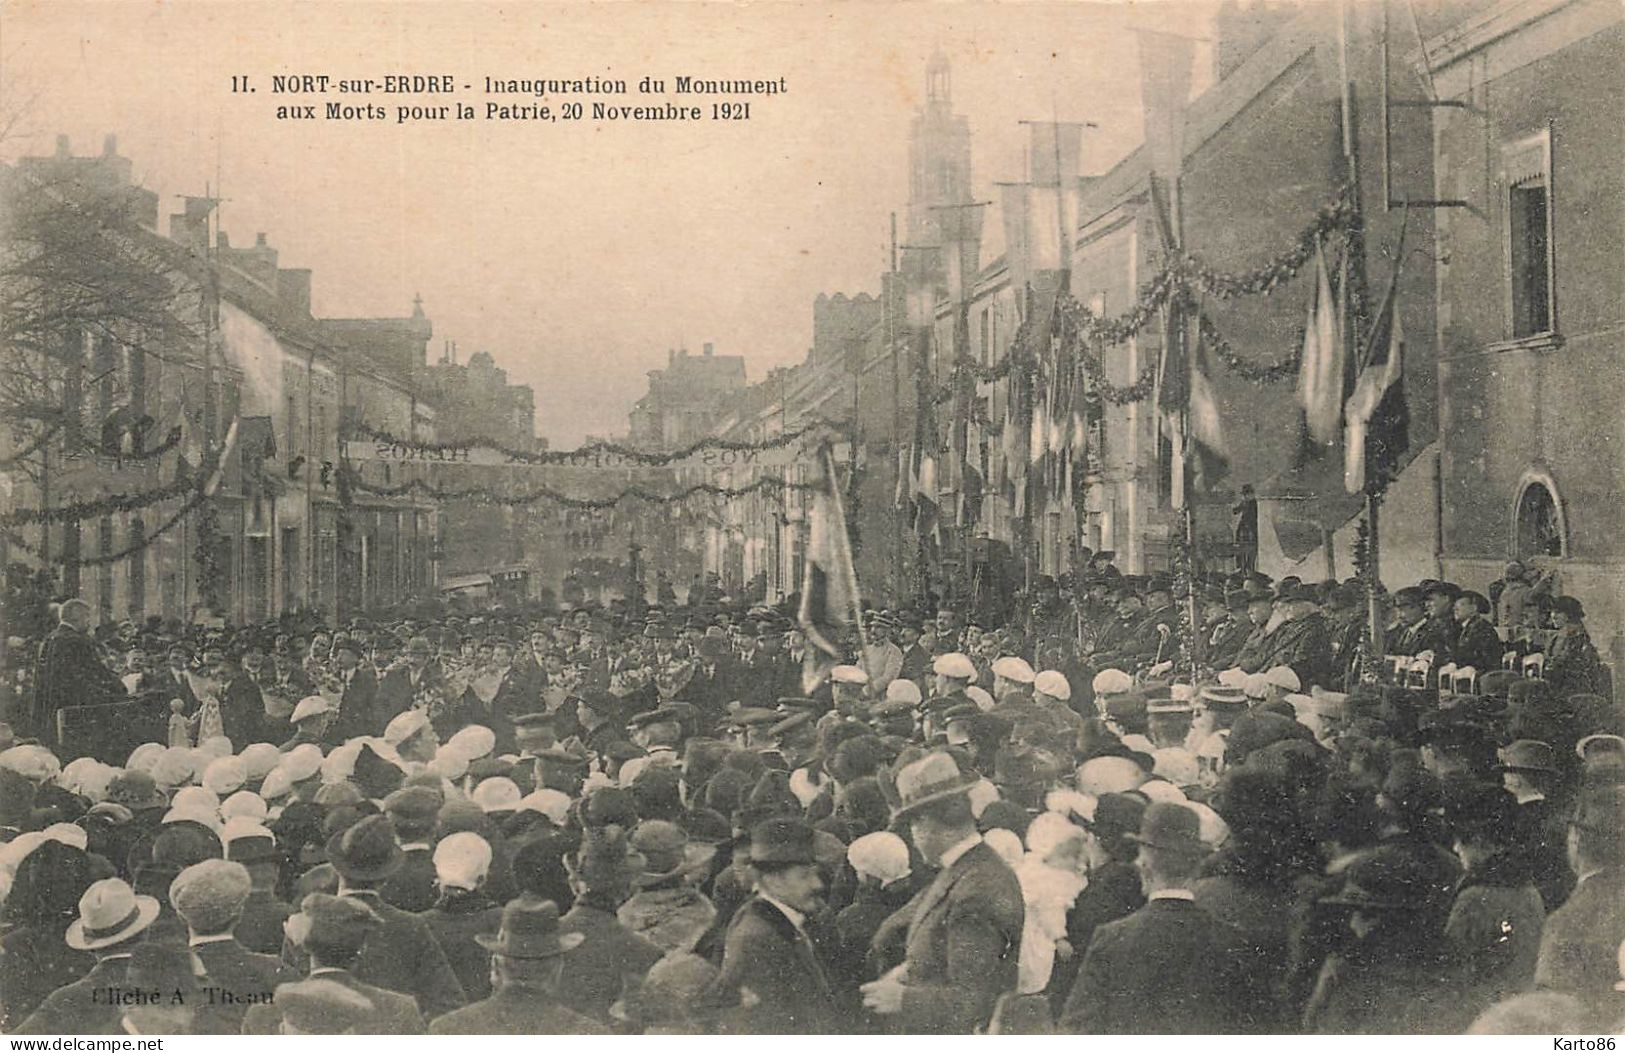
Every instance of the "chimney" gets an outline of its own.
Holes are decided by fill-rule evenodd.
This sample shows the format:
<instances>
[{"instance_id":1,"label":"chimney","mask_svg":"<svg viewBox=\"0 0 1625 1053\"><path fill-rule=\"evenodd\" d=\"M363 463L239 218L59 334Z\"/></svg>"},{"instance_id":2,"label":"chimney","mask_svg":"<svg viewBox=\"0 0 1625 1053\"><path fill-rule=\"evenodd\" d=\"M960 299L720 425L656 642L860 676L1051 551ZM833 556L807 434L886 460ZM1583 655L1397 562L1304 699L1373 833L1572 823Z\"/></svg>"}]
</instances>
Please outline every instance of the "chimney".
<instances>
[{"instance_id":1,"label":"chimney","mask_svg":"<svg viewBox=\"0 0 1625 1053\"><path fill-rule=\"evenodd\" d=\"M263 232L258 232L256 235L256 239L255 246L258 248L265 248L267 245L267 235Z\"/></svg>"},{"instance_id":2,"label":"chimney","mask_svg":"<svg viewBox=\"0 0 1625 1053\"><path fill-rule=\"evenodd\" d=\"M703 345L703 355L710 358L713 354L714 348L713 342L705 342Z\"/></svg>"},{"instance_id":3,"label":"chimney","mask_svg":"<svg viewBox=\"0 0 1625 1053\"><path fill-rule=\"evenodd\" d=\"M117 157L117 138L116 134L107 134L104 139L103 157Z\"/></svg>"},{"instance_id":4,"label":"chimney","mask_svg":"<svg viewBox=\"0 0 1625 1053\"><path fill-rule=\"evenodd\" d=\"M71 156L70 137L64 134L59 134L56 138L56 157L61 158L66 158Z\"/></svg>"}]
</instances>

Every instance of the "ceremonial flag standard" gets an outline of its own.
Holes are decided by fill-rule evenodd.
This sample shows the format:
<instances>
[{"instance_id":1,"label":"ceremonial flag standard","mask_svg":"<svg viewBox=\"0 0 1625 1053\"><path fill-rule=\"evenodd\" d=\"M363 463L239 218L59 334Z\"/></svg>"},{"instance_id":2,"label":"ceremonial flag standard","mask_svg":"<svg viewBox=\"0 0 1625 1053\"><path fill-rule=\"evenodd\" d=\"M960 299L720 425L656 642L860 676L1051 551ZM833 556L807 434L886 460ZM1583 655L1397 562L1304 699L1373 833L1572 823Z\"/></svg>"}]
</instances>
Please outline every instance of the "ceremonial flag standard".
<instances>
[{"instance_id":1,"label":"ceremonial flag standard","mask_svg":"<svg viewBox=\"0 0 1625 1053\"><path fill-rule=\"evenodd\" d=\"M827 445L819 452L822 476L809 515L809 532L798 622L808 641L802 674L803 692L809 695L845 657L841 645L845 633L857 625L861 607L846 520L832 453Z\"/></svg>"},{"instance_id":2,"label":"ceremonial flag standard","mask_svg":"<svg viewBox=\"0 0 1625 1053\"><path fill-rule=\"evenodd\" d=\"M1408 408L1403 381L1404 338L1396 301L1399 264L1396 260L1393 276L1371 334L1368 350L1353 391L1345 405L1345 490L1350 493L1362 492L1370 481L1380 486L1392 477L1408 444Z\"/></svg>"},{"instance_id":3,"label":"ceremonial flag standard","mask_svg":"<svg viewBox=\"0 0 1625 1053\"><path fill-rule=\"evenodd\" d=\"M1341 413L1346 398L1347 354L1338 303L1333 294L1323 250L1317 245L1315 256L1315 291L1308 311L1296 397L1303 410L1305 427L1310 440L1321 445L1334 443L1338 438Z\"/></svg>"}]
</instances>

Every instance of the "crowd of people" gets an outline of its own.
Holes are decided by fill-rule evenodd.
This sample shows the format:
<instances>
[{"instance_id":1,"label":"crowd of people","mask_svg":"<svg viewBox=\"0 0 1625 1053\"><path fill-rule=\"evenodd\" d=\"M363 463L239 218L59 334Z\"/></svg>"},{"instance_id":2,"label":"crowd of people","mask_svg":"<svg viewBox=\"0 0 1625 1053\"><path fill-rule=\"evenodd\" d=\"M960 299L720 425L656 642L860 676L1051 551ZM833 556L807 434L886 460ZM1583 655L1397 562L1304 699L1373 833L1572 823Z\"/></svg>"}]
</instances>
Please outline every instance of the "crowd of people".
<instances>
[{"instance_id":1,"label":"crowd of people","mask_svg":"<svg viewBox=\"0 0 1625 1053\"><path fill-rule=\"evenodd\" d=\"M77 598L52 605L50 632L10 641L0 745L0 1030L13 1034L338 1033L1586 1033L1625 1023L1625 730L1578 601L1516 565L1485 595L1435 580L1385 596L1384 655L1373 656L1366 594L1357 584L1212 574L1185 595L1167 578L1120 575L1105 552L1065 580L1041 579L1000 624L969 624L957 609L868 608L834 657L808 651L794 602L750 605L704 589L682 604L401 612L330 626L311 616L244 628L103 623ZM152 716L152 741L126 742L131 720L86 720L87 706Z\"/></svg>"}]
</instances>

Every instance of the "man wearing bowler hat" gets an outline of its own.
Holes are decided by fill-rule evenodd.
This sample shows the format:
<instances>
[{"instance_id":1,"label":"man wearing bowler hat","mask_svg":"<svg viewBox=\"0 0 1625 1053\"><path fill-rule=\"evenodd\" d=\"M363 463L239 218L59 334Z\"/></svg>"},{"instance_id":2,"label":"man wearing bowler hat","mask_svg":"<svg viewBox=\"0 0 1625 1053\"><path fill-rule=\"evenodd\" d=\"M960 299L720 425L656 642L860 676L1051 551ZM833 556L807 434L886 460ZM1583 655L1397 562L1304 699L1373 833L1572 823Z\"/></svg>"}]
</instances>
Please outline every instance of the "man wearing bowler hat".
<instances>
[{"instance_id":1,"label":"man wearing bowler hat","mask_svg":"<svg viewBox=\"0 0 1625 1053\"><path fill-rule=\"evenodd\" d=\"M940 868L936 879L913 902L904 963L878 980L861 986L864 1004L871 1012L895 1020L897 1031L910 1034L969 1034L988 1025L1000 995L1016 989L1020 941L1025 917L1021 890L1014 872L979 836L968 794L979 778L962 773L949 753L933 752L901 768L896 781L899 806L893 813L893 824L903 824L922 859Z\"/></svg>"},{"instance_id":2,"label":"man wearing bowler hat","mask_svg":"<svg viewBox=\"0 0 1625 1053\"><path fill-rule=\"evenodd\" d=\"M735 912L727 930L721 970L707 997L717 1006L730 1006L721 1015L720 1030L727 1034L827 1034L847 1031L824 960L806 931L809 917L822 908L824 887L813 852L814 828L799 818L775 818L758 823L750 832L749 865L756 893Z\"/></svg>"},{"instance_id":3,"label":"man wearing bowler hat","mask_svg":"<svg viewBox=\"0 0 1625 1053\"><path fill-rule=\"evenodd\" d=\"M1138 834L1131 837L1139 846L1137 865L1148 902L1134 914L1096 929L1061 1020L1062 1031L1091 1034L1208 1034L1252 1031L1249 1010L1257 1003L1247 990L1241 959L1244 951L1239 935L1196 905L1190 886L1209 850L1200 837L1198 813L1180 802L1153 802L1145 811Z\"/></svg>"},{"instance_id":4,"label":"man wearing bowler hat","mask_svg":"<svg viewBox=\"0 0 1625 1053\"><path fill-rule=\"evenodd\" d=\"M581 945L585 938L581 933L562 931L557 905L552 901L521 897L510 902L504 909L497 936L477 935L475 939L492 954L493 993L488 998L434 1020L430 1027L430 1034L489 1034L530 1035L607 1034L608 1028L559 1004L556 994L567 955Z\"/></svg>"},{"instance_id":5,"label":"man wearing bowler hat","mask_svg":"<svg viewBox=\"0 0 1625 1053\"><path fill-rule=\"evenodd\" d=\"M462 1006L466 999L456 975L424 919L383 901L379 889L400 867L403 854L389 819L382 815L372 815L333 835L326 844L326 855L340 877L339 897L359 901L378 917L380 924L368 937L354 965L354 973L361 980L415 997L424 1014L430 1018ZM285 944L283 961L297 965L297 951Z\"/></svg>"}]
</instances>

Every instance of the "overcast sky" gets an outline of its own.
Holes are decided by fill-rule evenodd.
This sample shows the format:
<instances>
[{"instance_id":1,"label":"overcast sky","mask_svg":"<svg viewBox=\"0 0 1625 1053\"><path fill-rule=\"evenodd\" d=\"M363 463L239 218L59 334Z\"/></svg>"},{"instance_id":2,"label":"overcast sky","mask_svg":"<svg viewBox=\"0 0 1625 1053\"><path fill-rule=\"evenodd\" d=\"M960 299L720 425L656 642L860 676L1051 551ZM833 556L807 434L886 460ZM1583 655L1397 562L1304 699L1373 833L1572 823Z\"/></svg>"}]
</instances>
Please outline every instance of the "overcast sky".
<instances>
[{"instance_id":1,"label":"overcast sky","mask_svg":"<svg viewBox=\"0 0 1625 1053\"><path fill-rule=\"evenodd\" d=\"M327 316L405 315L417 293L436 328L430 357L453 339L462 358L483 349L536 394L538 431L559 446L626 431L626 411L674 346L746 355L750 380L803 357L811 340L811 302L819 292L878 293L891 213L907 201L907 127L923 96L927 58L939 46L952 59L954 107L970 119L977 197L992 198L994 181L1022 178L1023 119L1087 120L1084 172L1102 172L1136 145L1142 132L1134 24L1207 35L1207 4L818 4L130 3L10 0L0 41L0 116L22 116L0 151L6 159L51 152L57 133L71 135L75 154L96 153L111 132L142 183L162 195L161 213L218 180L224 229L238 246L264 231L286 266L314 269L314 312ZM277 122L270 75L301 72L376 78L388 73L450 73L476 90L455 96L484 112L483 77L638 77L787 78L788 95L754 100L750 122L659 124ZM985 258L998 250L998 213L990 209ZM253 77L256 95L231 94L233 74ZM435 100L372 96L377 104ZM1210 59L1198 48L1198 87Z\"/></svg>"}]
</instances>

